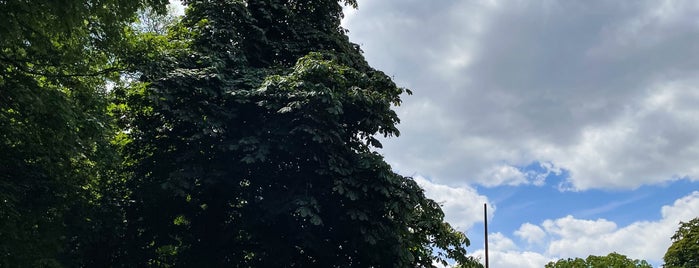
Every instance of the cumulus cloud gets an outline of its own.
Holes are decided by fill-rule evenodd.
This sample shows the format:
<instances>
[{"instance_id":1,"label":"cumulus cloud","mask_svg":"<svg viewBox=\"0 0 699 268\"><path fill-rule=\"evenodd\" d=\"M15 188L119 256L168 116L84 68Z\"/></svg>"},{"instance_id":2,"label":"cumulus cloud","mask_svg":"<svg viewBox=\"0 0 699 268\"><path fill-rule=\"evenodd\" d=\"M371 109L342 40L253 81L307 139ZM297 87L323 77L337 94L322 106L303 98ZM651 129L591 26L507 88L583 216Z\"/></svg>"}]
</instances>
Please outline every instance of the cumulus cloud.
<instances>
[{"instance_id":1,"label":"cumulus cloud","mask_svg":"<svg viewBox=\"0 0 699 268\"><path fill-rule=\"evenodd\" d=\"M495 233L489 234L489 248L490 248L494 251L507 251L517 249L517 247L513 241L502 234L502 233L497 232Z\"/></svg>"},{"instance_id":2,"label":"cumulus cloud","mask_svg":"<svg viewBox=\"0 0 699 268\"><path fill-rule=\"evenodd\" d=\"M581 190L595 188L630 188L684 178L699 180L699 169L690 161L699 157L699 105L699 78L699 25L695 21L699 6L695 1L585 1L581 2L535 1L504 2L493 0L471 1L360 1L360 8L344 21L352 41L360 43L371 65L394 77L399 84L412 89L416 95L404 97L404 106L399 108L402 137L385 141L384 153L393 166L404 172L425 174L444 184L477 183L487 186L533 184L542 186L544 178L522 168L534 163L549 163L553 169L568 171L569 179L559 187L565 190Z\"/></svg>"},{"instance_id":3,"label":"cumulus cloud","mask_svg":"<svg viewBox=\"0 0 699 268\"><path fill-rule=\"evenodd\" d=\"M586 237L592 239L596 239L601 236L605 235L612 231L614 231L617 227L615 223L603 219L593 220L584 220L576 219L571 216L566 216L566 217L554 220L545 220L542 225L547 232L565 239L570 238Z\"/></svg>"},{"instance_id":4,"label":"cumulus cloud","mask_svg":"<svg viewBox=\"0 0 699 268\"><path fill-rule=\"evenodd\" d=\"M699 190L686 196L678 199L673 204L663 206L660 212L661 218L655 221L639 221L620 228L616 223L603 219L579 219L569 216L556 219L545 220L539 225L525 223L513 233L524 240L524 245L516 243L505 235L499 232L489 234L489 258L491 267L542 267L548 262L563 258L585 258L590 255L603 256L615 251L630 258L646 260L655 266L659 266L662 262L662 257L671 243L671 237L678 227L680 221L688 221L699 215ZM471 255L484 262L485 256L484 249L474 251ZM524 249L534 245L533 249Z\"/></svg>"},{"instance_id":5,"label":"cumulus cloud","mask_svg":"<svg viewBox=\"0 0 699 268\"><path fill-rule=\"evenodd\" d=\"M441 204L445 215L446 221L450 223L453 227L463 231L470 229L474 223L483 221L483 204L489 202L487 197L479 194L472 188L467 186L461 187L451 187L446 185L434 183L420 176L416 176L415 180L425 191L425 195L430 198ZM488 209L491 216L495 209L493 206Z\"/></svg>"},{"instance_id":6,"label":"cumulus cloud","mask_svg":"<svg viewBox=\"0 0 699 268\"><path fill-rule=\"evenodd\" d=\"M546 236L546 234L544 230L538 226L530 223L523 223L520 227L514 234L522 239L526 241L530 244L538 244L543 242Z\"/></svg>"},{"instance_id":7,"label":"cumulus cloud","mask_svg":"<svg viewBox=\"0 0 699 268\"><path fill-rule=\"evenodd\" d=\"M525 222L515 234L530 243L546 240L545 254L554 258L585 257L589 255L606 255L612 252L617 252L628 256L634 259L644 259L654 263L660 263L665 252L671 243L671 237L677 228L680 221L688 221L699 215L699 192L695 192L677 200L671 205L662 206L661 217L658 221L639 221L620 228L613 222L603 219L590 220L584 219L579 219L569 216L553 220L545 220L540 226Z\"/></svg>"},{"instance_id":8,"label":"cumulus cloud","mask_svg":"<svg viewBox=\"0 0 699 268\"><path fill-rule=\"evenodd\" d=\"M526 268L540 268L546 266L544 265L553 260L549 257L543 255L539 253L530 251L521 251L512 250L508 251L489 251L489 265L493 268L507 268L511 267ZM484 263L484 258L485 254L483 250L477 250L473 255L481 260L481 263Z\"/></svg>"},{"instance_id":9,"label":"cumulus cloud","mask_svg":"<svg viewBox=\"0 0 699 268\"><path fill-rule=\"evenodd\" d=\"M498 232L489 234L489 261L490 267L496 268L503 267L540 268L553 259L544 255L543 254L531 251L521 251L517 245L512 240L501 233ZM485 262L485 251L481 249L473 252L471 255L477 258L483 263Z\"/></svg>"},{"instance_id":10,"label":"cumulus cloud","mask_svg":"<svg viewBox=\"0 0 699 268\"><path fill-rule=\"evenodd\" d=\"M668 81L652 87L652 90L637 103L613 121L603 126L595 127L591 126L582 130L581 138L577 143L567 147L551 148L548 155L552 158L559 159L557 163L570 169L572 175L571 182L578 188L584 189L598 187L631 188L644 184L688 177L694 179L699 178L699 169L693 161L699 151L699 110L695 104L699 102L699 89L692 85L699 85L699 79L690 79L686 81Z\"/></svg>"}]
</instances>

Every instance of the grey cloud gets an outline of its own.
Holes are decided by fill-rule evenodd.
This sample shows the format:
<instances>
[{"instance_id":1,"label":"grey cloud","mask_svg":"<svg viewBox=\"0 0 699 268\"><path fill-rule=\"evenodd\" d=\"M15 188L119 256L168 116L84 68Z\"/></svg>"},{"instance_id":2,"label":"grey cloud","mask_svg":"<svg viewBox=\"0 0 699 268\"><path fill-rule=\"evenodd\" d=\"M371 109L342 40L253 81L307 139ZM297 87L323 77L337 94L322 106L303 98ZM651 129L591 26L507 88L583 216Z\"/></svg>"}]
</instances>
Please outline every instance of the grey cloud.
<instances>
[{"instance_id":1,"label":"grey cloud","mask_svg":"<svg viewBox=\"0 0 699 268\"><path fill-rule=\"evenodd\" d=\"M512 170L536 161L553 163L555 167L570 170L573 188L630 187L686 176L696 178L699 174L685 160L699 158L699 144L691 116L699 112L688 92L698 90L699 81L692 80L699 72L699 25L696 21L699 7L694 1L385 1L360 1L360 9L345 22L353 41L362 44L370 63L394 77L398 83L415 91L398 110L402 120L400 137L384 142L387 159L401 172L424 174L452 184L478 182L487 185L532 183L525 173L518 174ZM672 98L662 105L672 108L649 108L649 101L668 88ZM607 144L592 137L608 138L617 144Z\"/></svg>"}]
</instances>

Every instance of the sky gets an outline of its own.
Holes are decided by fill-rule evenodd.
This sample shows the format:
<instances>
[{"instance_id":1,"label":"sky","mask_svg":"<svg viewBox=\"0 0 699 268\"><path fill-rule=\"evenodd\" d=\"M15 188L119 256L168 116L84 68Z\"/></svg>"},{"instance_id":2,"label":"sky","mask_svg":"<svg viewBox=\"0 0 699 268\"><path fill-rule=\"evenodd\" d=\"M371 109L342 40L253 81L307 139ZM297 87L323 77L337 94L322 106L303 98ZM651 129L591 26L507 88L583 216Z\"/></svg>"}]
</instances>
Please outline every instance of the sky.
<instances>
[{"instance_id":1,"label":"sky","mask_svg":"<svg viewBox=\"0 0 699 268\"><path fill-rule=\"evenodd\" d=\"M542 267L551 260L617 252L635 259L645 259L658 268L679 223L699 216L699 86L699 2L654 0L625 1L479 0L359 0L359 9L347 9L343 26L348 29L351 41L360 44L368 63L392 77L397 84L414 91L398 108L401 136L382 140L384 148L380 151L397 173L413 177L425 189L427 196L443 204L447 220L471 239L470 253L483 258L483 204L488 203L490 267Z\"/></svg>"}]
</instances>

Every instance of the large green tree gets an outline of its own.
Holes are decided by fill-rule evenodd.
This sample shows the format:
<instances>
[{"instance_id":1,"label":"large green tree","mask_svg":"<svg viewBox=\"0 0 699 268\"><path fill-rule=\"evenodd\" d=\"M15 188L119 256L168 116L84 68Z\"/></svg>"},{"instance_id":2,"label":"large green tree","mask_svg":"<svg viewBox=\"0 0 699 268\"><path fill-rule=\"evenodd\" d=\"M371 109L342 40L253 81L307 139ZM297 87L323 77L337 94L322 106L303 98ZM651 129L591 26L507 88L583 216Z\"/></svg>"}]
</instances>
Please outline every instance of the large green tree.
<instances>
[{"instance_id":1,"label":"large green tree","mask_svg":"<svg viewBox=\"0 0 699 268\"><path fill-rule=\"evenodd\" d=\"M342 5L335 0L226 0L222 1L187 1L188 8L182 21L168 32L168 49L136 73L140 82L116 90L114 95L122 101L114 109L123 113L121 143L131 174L124 250L120 262L126 266L233 267L431 267L435 261L445 262L450 258L462 263L472 262L465 256L468 239L444 222L440 205L424 196L423 191L412 179L395 174L375 149L382 147L375 135L393 136L399 133L396 126L399 120L391 106L401 104L400 95L406 91L396 86L386 74L369 67L356 44L350 43L341 26ZM346 0L345 4L356 5L356 1Z\"/></svg>"},{"instance_id":2,"label":"large green tree","mask_svg":"<svg viewBox=\"0 0 699 268\"><path fill-rule=\"evenodd\" d=\"M631 259L624 255L616 253L611 253L605 256L599 256L589 255L586 259L576 258L561 259L555 262L550 262L544 267L549 268L577 268L600 267L629 268L651 268L653 267L644 260L637 260Z\"/></svg>"},{"instance_id":3,"label":"large green tree","mask_svg":"<svg viewBox=\"0 0 699 268\"><path fill-rule=\"evenodd\" d=\"M0 3L0 110L0 267L50 267L63 266L76 267L84 264L83 257L99 255L88 253L90 247L102 243L100 225L109 213L105 210L109 192L108 180L111 160L115 155L109 150L110 120L106 112L106 79L117 76L116 71L124 67L120 56L126 40L124 28L132 22L138 9L144 6L162 9L167 1L161 0L138 1L132 0L7 0Z\"/></svg>"},{"instance_id":4,"label":"large green tree","mask_svg":"<svg viewBox=\"0 0 699 268\"><path fill-rule=\"evenodd\" d=\"M686 222L681 222L679 228L671 238L673 242L672 244L668 249L664 256L664 260L665 262L664 267L672 268L689 267L699 267L699 217Z\"/></svg>"}]
</instances>

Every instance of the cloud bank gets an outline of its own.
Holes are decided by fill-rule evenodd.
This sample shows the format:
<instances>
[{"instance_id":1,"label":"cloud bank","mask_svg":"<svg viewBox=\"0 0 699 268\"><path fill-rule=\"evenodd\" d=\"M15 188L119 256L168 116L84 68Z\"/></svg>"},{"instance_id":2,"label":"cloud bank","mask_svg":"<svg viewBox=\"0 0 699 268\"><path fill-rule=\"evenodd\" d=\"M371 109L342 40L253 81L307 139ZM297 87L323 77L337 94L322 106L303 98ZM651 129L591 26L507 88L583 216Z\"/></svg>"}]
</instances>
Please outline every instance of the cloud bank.
<instances>
[{"instance_id":1,"label":"cloud bank","mask_svg":"<svg viewBox=\"0 0 699 268\"><path fill-rule=\"evenodd\" d=\"M396 169L406 173L427 174L439 182L451 185L478 183L485 186L543 184L542 177L525 168L533 163L547 163L551 169L543 171L565 170L569 176L559 187L563 190L581 190L599 188L631 189L644 185L680 179L699 180L699 169L691 160L699 158L699 105L699 49L699 25L695 20L699 5L696 1L592 1L572 2L550 1L368 1L359 1L360 9L349 13L343 24L350 30L350 39L360 44L372 65L394 77L398 83L413 90L416 95L404 97L405 103L399 109L401 138L384 141L386 157Z\"/></svg>"},{"instance_id":2,"label":"cloud bank","mask_svg":"<svg viewBox=\"0 0 699 268\"><path fill-rule=\"evenodd\" d=\"M660 219L653 221L638 221L622 227L613 222L603 219L578 219L572 216L546 220L539 224L525 223L512 234L519 238L518 242L500 233L490 234L490 258L492 267L542 267L550 261L562 258L585 258L590 255L604 256L612 252L616 252L626 255L630 258L646 260L658 267L662 262L662 258L667 249L671 244L671 237L677 229L680 221L686 222L699 215L699 190L677 200L673 204L663 206L660 212ZM477 250L472 254L483 259L484 250Z\"/></svg>"}]
</instances>

